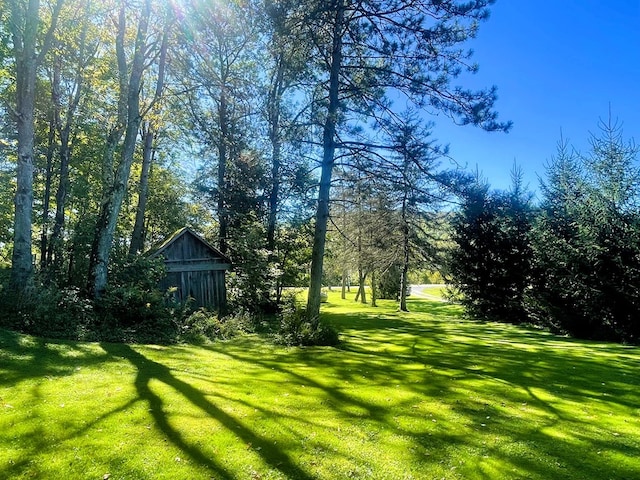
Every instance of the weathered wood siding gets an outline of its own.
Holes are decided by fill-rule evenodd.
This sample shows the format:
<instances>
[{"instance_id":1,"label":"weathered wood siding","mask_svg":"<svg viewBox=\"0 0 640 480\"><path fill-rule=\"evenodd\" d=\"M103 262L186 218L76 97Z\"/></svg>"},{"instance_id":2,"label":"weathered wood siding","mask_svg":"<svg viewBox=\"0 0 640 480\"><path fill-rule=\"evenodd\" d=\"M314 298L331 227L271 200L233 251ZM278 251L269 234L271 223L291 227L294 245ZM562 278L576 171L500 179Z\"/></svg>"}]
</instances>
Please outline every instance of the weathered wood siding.
<instances>
[{"instance_id":1,"label":"weathered wood siding","mask_svg":"<svg viewBox=\"0 0 640 480\"><path fill-rule=\"evenodd\" d=\"M166 246L160 248L159 252L165 259L167 275L160 283L160 288L165 291L172 289L176 300L181 301L191 300L193 306L217 309L223 308L226 304L226 294L225 275L230 266L227 259L205 242L189 230L185 229L177 234Z\"/></svg>"},{"instance_id":2,"label":"weathered wood siding","mask_svg":"<svg viewBox=\"0 0 640 480\"><path fill-rule=\"evenodd\" d=\"M181 302L191 299L193 305L197 307L206 307L216 309L226 305L225 270L219 270L217 271L192 271L168 272L166 277L160 282L160 288L164 291L175 288L174 296L176 300Z\"/></svg>"}]
</instances>

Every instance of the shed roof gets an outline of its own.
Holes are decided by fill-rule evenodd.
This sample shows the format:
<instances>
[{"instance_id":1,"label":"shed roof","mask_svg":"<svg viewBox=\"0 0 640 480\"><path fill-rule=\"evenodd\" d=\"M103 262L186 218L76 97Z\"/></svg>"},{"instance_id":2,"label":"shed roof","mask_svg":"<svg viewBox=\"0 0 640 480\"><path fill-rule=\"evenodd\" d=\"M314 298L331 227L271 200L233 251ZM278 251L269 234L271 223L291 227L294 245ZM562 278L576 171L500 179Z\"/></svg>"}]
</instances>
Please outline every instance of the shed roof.
<instances>
[{"instance_id":1,"label":"shed roof","mask_svg":"<svg viewBox=\"0 0 640 480\"><path fill-rule=\"evenodd\" d=\"M217 256L224 260L227 263L231 263L230 259L218 249L205 240L205 239L195 232L189 227L183 227L177 231L151 252L150 253L150 257L156 257L160 255L177 241L186 235L190 235L210 250Z\"/></svg>"}]
</instances>

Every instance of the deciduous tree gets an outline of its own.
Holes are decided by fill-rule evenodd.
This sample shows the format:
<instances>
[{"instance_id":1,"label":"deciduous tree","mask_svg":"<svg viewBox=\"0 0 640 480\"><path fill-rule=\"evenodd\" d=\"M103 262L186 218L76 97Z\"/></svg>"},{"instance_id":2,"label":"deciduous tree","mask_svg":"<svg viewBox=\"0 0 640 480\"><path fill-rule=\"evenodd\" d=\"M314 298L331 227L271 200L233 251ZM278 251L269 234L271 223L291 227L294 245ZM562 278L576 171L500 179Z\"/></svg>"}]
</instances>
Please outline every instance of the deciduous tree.
<instances>
[{"instance_id":1,"label":"deciduous tree","mask_svg":"<svg viewBox=\"0 0 640 480\"><path fill-rule=\"evenodd\" d=\"M43 26L41 21L40 0L6 0L5 4L9 7L9 22L12 40L15 71L15 102L11 112L17 124L17 163L14 223L14 236L12 260L11 287L18 291L22 291L31 283L33 272L32 251L33 174L34 170L34 130L35 88L38 69L50 46L63 0L58 0L52 5L53 9L49 24ZM43 30L45 35L41 36Z\"/></svg>"},{"instance_id":2,"label":"deciduous tree","mask_svg":"<svg viewBox=\"0 0 640 480\"><path fill-rule=\"evenodd\" d=\"M117 24L116 49L119 82L118 103L118 115L107 141L104 158L105 189L100 212L98 216L91 253L88 281L88 288L94 298L100 297L106 289L109 258L117 221L128 184L132 162L142 116L140 109L140 93L143 74L148 65L150 55L153 55L148 34L152 10L151 0L144 0L138 17L132 57L129 65L127 57L126 39L127 29L127 12L126 3L122 2L119 10ZM117 169L113 173L113 156L123 134L124 137Z\"/></svg>"}]
</instances>

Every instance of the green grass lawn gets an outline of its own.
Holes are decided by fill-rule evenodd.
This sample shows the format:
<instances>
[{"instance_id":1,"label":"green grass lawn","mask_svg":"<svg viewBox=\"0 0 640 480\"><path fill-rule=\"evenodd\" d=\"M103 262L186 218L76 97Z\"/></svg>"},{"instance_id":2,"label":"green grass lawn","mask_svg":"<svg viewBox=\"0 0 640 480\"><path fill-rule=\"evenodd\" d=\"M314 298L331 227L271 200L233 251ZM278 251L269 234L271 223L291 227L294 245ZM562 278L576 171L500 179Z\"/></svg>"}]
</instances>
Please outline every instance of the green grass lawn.
<instances>
[{"instance_id":1,"label":"green grass lawn","mask_svg":"<svg viewBox=\"0 0 640 480\"><path fill-rule=\"evenodd\" d=\"M419 298L424 298L424 296L433 297L427 299L440 299L444 298L446 287L437 285L439 286L429 286L422 288L415 288L414 286L414 291L412 295Z\"/></svg>"},{"instance_id":2,"label":"green grass lawn","mask_svg":"<svg viewBox=\"0 0 640 480\"><path fill-rule=\"evenodd\" d=\"M462 321L459 306L410 299L411 313L398 313L390 302L374 308L339 300L339 292L332 292L323 308L324 316L340 329L343 342L339 348L281 348L253 335L208 346L137 346L47 341L0 330L0 478L103 479L201 479L518 479L640 479L640 351L634 347L572 340L513 326Z\"/></svg>"}]
</instances>

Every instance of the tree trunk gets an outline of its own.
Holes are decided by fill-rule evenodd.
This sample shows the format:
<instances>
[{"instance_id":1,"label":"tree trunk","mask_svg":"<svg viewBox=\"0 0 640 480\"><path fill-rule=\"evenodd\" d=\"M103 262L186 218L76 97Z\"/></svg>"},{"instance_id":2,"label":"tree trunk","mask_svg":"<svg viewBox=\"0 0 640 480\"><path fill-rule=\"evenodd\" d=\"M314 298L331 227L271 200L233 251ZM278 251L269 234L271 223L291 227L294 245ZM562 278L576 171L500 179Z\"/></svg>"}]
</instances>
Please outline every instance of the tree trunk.
<instances>
[{"instance_id":1,"label":"tree trunk","mask_svg":"<svg viewBox=\"0 0 640 480\"><path fill-rule=\"evenodd\" d=\"M145 216L148 197L148 188L152 162L153 156L153 144L156 133L148 123L143 129L142 138L143 145L142 160L142 167L138 191L138 204L136 210L135 222L128 255L133 256L140 253L144 250L144 245L146 233L145 230Z\"/></svg>"},{"instance_id":2,"label":"tree trunk","mask_svg":"<svg viewBox=\"0 0 640 480\"><path fill-rule=\"evenodd\" d=\"M136 217L130 245L129 254L131 256L143 251L146 236L145 223L146 208L148 199L148 190L150 174L154 158L153 144L158 132L157 119L153 118L147 121L142 134L143 147L142 162L142 168L138 192L138 203L136 211ZM155 93L152 102L153 107L160 101L164 88L164 81L167 51L168 47L168 39L169 27L167 26L163 35L158 67L158 74Z\"/></svg>"},{"instance_id":3,"label":"tree trunk","mask_svg":"<svg viewBox=\"0 0 640 480\"><path fill-rule=\"evenodd\" d=\"M374 269L371 273L371 306L373 307L377 307L377 293L376 278L375 271Z\"/></svg>"},{"instance_id":4,"label":"tree trunk","mask_svg":"<svg viewBox=\"0 0 640 480\"><path fill-rule=\"evenodd\" d=\"M221 88L218 111L218 117L221 134L218 146L218 193L217 206L219 221L219 248L222 253L227 252L229 214L226 207L226 173L229 137L228 108L225 88L224 84Z\"/></svg>"},{"instance_id":5,"label":"tree trunk","mask_svg":"<svg viewBox=\"0 0 640 480\"><path fill-rule=\"evenodd\" d=\"M44 272L48 264L49 236L50 208L53 168L53 159L55 151L55 139L56 135L55 114L56 113L52 112L49 121L49 129L47 143L45 178L45 186L43 198L42 217L42 228L40 242L40 269ZM52 96L55 110L55 92Z\"/></svg>"},{"instance_id":6,"label":"tree trunk","mask_svg":"<svg viewBox=\"0 0 640 480\"><path fill-rule=\"evenodd\" d=\"M281 167L280 150L281 148L279 140L273 143L272 150L272 181L271 190L269 198L269 213L267 231L267 247L271 252L275 252L275 235L277 224L277 217L279 200L280 182L280 171Z\"/></svg>"},{"instance_id":7,"label":"tree trunk","mask_svg":"<svg viewBox=\"0 0 640 480\"><path fill-rule=\"evenodd\" d=\"M347 276L349 274L345 271L344 270L342 274L341 293L341 297L343 300L346 299Z\"/></svg>"},{"instance_id":8,"label":"tree trunk","mask_svg":"<svg viewBox=\"0 0 640 480\"><path fill-rule=\"evenodd\" d=\"M329 103L323 131L323 156L316 214L311 264L310 284L307 305L307 314L311 324L317 327L319 321L324 255L329 215L330 187L334 163L336 129L340 107L339 97L340 75L342 64L342 38L344 22L344 0L338 0L336 8L335 19L333 27L333 37L329 83Z\"/></svg>"},{"instance_id":9,"label":"tree trunk","mask_svg":"<svg viewBox=\"0 0 640 480\"><path fill-rule=\"evenodd\" d=\"M63 232L65 224L65 208L70 187L69 182L69 168L71 156L71 132L76 111L81 99L85 65L86 39L89 22L90 1L86 1L82 30L80 38L78 60L75 73L74 93L66 111L64 125L62 121L60 107L60 77L54 77L52 88L57 92L54 96L57 100L54 112L56 116L56 124L58 128L59 143L59 181L56 193L56 209L53 229L49 241L49 247L47 259L47 263L53 270L56 275L61 274L64 259L63 250Z\"/></svg>"},{"instance_id":10,"label":"tree trunk","mask_svg":"<svg viewBox=\"0 0 640 480\"><path fill-rule=\"evenodd\" d=\"M362 304L366 304L367 302L366 296L365 285L367 273L364 273L361 268L360 270L359 268L359 288L358 293L356 297L356 302L358 298L358 295Z\"/></svg>"},{"instance_id":11,"label":"tree trunk","mask_svg":"<svg viewBox=\"0 0 640 480\"><path fill-rule=\"evenodd\" d=\"M76 92L74 100L68 108L67 114L64 126L60 130L59 135L60 139L59 152L60 163L59 168L59 181L56 193L56 211L53 229L50 240L50 245L48 255L48 264L53 266L54 271L58 273L62 271L63 259L63 243L62 238L65 222L65 209L70 187L69 176L69 170L71 155L71 142L70 137L73 120L73 116L80 99L81 85L76 83Z\"/></svg>"},{"instance_id":12,"label":"tree trunk","mask_svg":"<svg viewBox=\"0 0 640 480\"><path fill-rule=\"evenodd\" d=\"M23 292L31 282L33 274L32 249L33 174L34 166L34 118L36 73L37 67L36 42L39 24L39 0L29 0L26 13L17 0L9 1L11 13L10 21L16 66L16 107L15 112L17 127L17 163L14 223L14 236L10 285L15 291Z\"/></svg>"},{"instance_id":13,"label":"tree trunk","mask_svg":"<svg viewBox=\"0 0 640 480\"><path fill-rule=\"evenodd\" d=\"M399 307L401 311L408 311L406 300L408 271L410 255L409 234L409 227L407 215L408 201L408 196L407 187L405 187L403 199L401 216L402 220L402 230L403 252L400 285Z\"/></svg>"},{"instance_id":14,"label":"tree trunk","mask_svg":"<svg viewBox=\"0 0 640 480\"><path fill-rule=\"evenodd\" d=\"M147 50L146 39L151 9L150 0L146 0L139 23L129 81L124 91L119 92L121 96L125 97L127 106L125 136L119 165L112 184L107 190L107 194L103 200L100 213L98 217L90 261L89 286L90 292L95 299L102 296L106 289L109 258L118 217L127 188L136 142L141 121L140 108L140 91ZM124 4L120 13L120 34L124 35ZM119 53L119 69L124 61L126 69L126 61L123 48Z\"/></svg>"},{"instance_id":15,"label":"tree trunk","mask_svg":"<svg viewBox=\"0 0 640 480\"><path fill-rule=\"evenodd\" d=\"M269 94L268 103L268 113L270 128L269 133L272 150L272 164L271 173L272 177L271 190L269 196L269 212L267 230L267 247L272 253L275 249L275 237L280 190L281 160L281 132L280 119L282 96L284 73L285 65L281 54L277 59L276 74Z\"/></svg>"}]
</instances>

